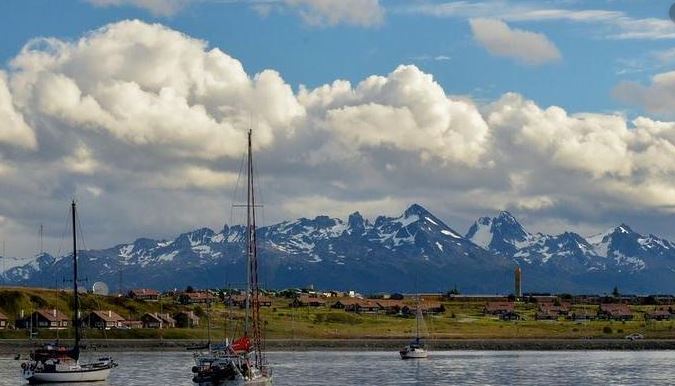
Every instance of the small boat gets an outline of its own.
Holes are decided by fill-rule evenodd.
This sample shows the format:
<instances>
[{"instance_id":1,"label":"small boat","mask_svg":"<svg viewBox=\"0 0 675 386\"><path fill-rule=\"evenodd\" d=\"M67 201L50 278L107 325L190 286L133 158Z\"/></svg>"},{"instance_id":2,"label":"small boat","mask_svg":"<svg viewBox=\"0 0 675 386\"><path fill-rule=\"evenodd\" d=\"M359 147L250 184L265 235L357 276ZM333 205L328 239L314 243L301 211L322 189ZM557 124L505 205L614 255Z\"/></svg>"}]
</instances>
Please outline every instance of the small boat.
<instances>
[{"instance_id":1,"label":"small boat","mask_svg":"<svg viewBox=\"0 0 675 386\"><path fill-rule=\"evenodd\" d=\"M246 231L247 287L245 307L245 319L243 336L230 342L226 341L222 344L217 345L209 343L208 352L200 354L196 354L194 358L195 364L192 368L193 376L193 382L201 386L260 385L272 385L272 371L267 362L264 350L264 338L262 332L263 324L260 313L260 289L258 283L258 269L259 265L257 257L255 200L253 174L252 137L252 131L248 130L247 173L247 222Z\"/></svg>"},{"instance_id":2,"label":"small boat","mask_svg":"<svg viewBox=\"0 0 675 386\"><path fill-rule=\"evenodd\" d=\"M400 353L401 359L422 359L428 357L428 352L425 347L421 340L420 335L420 322L423 318L419 298L419 294L417 298L416 315L416 335L415 340L410 343L398 352Z\"/></svg>"},{"instance_id":3,"label":"small boat","mask_svg":"<svg viewBox=\"0 0 675 386\"><path fill-rule=\"evenodd\" d=\"M75 328L75 339L74 346L70 347L56 343L46 344L30 353L30 359L21 364L21 371L23 378L31 384L84 382L105 381L113 368L117 367L117 363L110 357L106 356L87 362L80 362L81 336L81 327L79 316L78 279L77 260L76 215L76 204L73 199L72 204L73 242L73 293L74 299L73 324Z\"/></svg>"}]
</instances>

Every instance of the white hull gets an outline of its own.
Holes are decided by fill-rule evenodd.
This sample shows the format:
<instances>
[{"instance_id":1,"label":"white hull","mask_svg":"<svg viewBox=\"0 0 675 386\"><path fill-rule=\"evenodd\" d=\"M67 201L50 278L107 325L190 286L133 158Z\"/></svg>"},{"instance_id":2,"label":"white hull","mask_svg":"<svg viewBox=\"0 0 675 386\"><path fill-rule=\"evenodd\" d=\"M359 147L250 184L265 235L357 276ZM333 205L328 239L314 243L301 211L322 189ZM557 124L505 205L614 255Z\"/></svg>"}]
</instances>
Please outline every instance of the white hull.
<instances>
[{"instance_id":1,"label":"white hull","mask_svg":"<svg viewBox=\"0 0 675 386\"><path fill-rule=\"evenodd\" d=\"M36 372L38 373L28 372L24 373L24 377L30 384L49 383L59 383L82 382L88 382L105 381L109 376L111 368L104 368L102 369L76 371L78 370L70 371L44 372Z\"/></svg>"},{"instance_id":2,"label":"white hull","mask_svg":"<svg viewBox=\"0 0 675 386\"><path fill-rule=\"evenodd\" d=\"M217 383L211 382L205 382L195 383L196 385L203 386L229 386L252 385L272 385L272 377L260 376L262 377L251 380L247 380L241 379L224 381L216 382Z\"/></svg>"},{"instance_id":3,"label":"white hull","mask_svg":"<svg viewBox=\"0 0 675 386\"><path fill-rule=\"evenodd\" d=\"M428 351L423 348L419 347L413 347L415 348L407 347L405 348L399 352L401 357L401 359L423 359L428 357Z\"/></svg>"}]
</instances>

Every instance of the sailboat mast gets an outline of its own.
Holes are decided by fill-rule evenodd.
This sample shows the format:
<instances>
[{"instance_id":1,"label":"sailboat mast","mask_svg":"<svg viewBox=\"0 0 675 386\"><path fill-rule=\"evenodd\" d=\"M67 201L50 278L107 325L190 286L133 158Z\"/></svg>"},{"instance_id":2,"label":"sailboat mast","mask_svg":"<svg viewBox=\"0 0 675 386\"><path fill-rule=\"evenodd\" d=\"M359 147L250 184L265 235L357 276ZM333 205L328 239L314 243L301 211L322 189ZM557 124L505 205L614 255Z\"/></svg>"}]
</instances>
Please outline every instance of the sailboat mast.
<instances>
[{"instance_id":1,"label":"sailboat mast","mask_svg":"<svg viewBox=\"0 0 675 386\"><path fill-rule=\"evenodd\" d=\"M419 342L420 335L419 332L419 322L421 314L420 303L420 297L418 292L417 296L416 325L416 340L418 344Z\"/></svg>"},{"instance_id":2,"label":"sailboat mast","mask_svg":"<svg viewBox=\"0 0 675 386\"><path fill-rule=\"evenodd\" d=\"M74 300L73 323L75 330L75 343L74 350L76 356L79 356L80 338L79 313L78 281L77 247L76 212L76 204L75 200L72 200L71 209L72 207L72 226L73 234L72 232L73 244L73 282Z\"/></svg>"},{"instance_id":3,"label":"sailboat mast","mask_svg":"<svg viewBox=\"0 0 675 386\"><path fill-rule=\"evenodd\" d=\"M249 326L251 291L251 280L252 248L252 234L251 230L252 224L251 212L252 200L252 163L251 140L251 129L248 133L247 160L247 225L246 229L247 267L247 283L246 298L245 316L244 335L248 337Z\"/></svg>"}]
</instances>

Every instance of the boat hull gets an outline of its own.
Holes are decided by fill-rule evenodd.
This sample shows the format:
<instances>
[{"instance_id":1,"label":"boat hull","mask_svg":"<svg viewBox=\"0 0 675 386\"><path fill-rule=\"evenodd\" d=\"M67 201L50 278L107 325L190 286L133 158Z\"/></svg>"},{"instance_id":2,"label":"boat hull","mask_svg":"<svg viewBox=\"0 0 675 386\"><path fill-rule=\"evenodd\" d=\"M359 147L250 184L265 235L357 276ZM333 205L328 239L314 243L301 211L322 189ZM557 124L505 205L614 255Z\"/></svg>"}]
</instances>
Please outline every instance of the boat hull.
<instances>
[{"instance_id":1,"label":"boat hull","mask_svg":"<svg viewBox=\"0 0 675 386\"><path fill-rule=\"evenodd\" d=\"M211 381L195 382L195 385L202 386L229 386L252 385L272 385L272 377L267 377L263 376L257 379L249 380L240 379L232 380Z\"/></svg>"},{"instance_id":2,"label":"boat hull","mask_svg":"<svg viewBox=\"0 0 675 386\"><path fill-rule=\"evenodd\" d=\"M90 382L105 381L109 376L111 368L103 368L101 369L97 369L78 371L77 370L71 371L42 372L28 373L24 374L24 378L31 384L54 383Z\"/></svg>"},{"instance_id":3,"label":"boat hull","mask_svg":"<svg viewBox=\"0 0 675 386\"><path fill-rule=\"evenodd\" d=\"M428 357L428 352L425 350L421 349L417 349L414 351L408 351L404 350L400 351L401 360L402 359L423 359Z\"/></svg>"}]
</instances>

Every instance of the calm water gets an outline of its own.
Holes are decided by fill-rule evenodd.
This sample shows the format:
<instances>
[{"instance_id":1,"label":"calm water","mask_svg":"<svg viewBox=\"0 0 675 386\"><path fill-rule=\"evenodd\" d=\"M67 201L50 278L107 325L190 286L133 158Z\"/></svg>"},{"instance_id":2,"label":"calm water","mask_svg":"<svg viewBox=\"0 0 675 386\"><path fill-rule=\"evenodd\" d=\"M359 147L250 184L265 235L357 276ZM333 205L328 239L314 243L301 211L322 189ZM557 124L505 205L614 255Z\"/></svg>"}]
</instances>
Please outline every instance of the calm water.
<instances>
[{"instance_id":1,"label":"calm water","mask_svg":"<svg viewBox=\"0 0 675 386\"><path fill-rule=\"evenodd\" d=\"M605 352L599 351L573 352L502 352L453 351L449 352L434 352L430 359L414 361L401 361L395 352L367 352L361 353L339 352L276 352L268 355L275 372L274 385L506 385L671 385L675 384L675 352ZM131 353L114 353L120 365L114 372L107 384L114 386L147 385L192 385L190 370L192 365L191 354L187 352ZM18 377L19 363L9 358L0 358L0 386L23 384ZM106 383L96 383L100 386Z\"/></svg>"}]
</instances>

